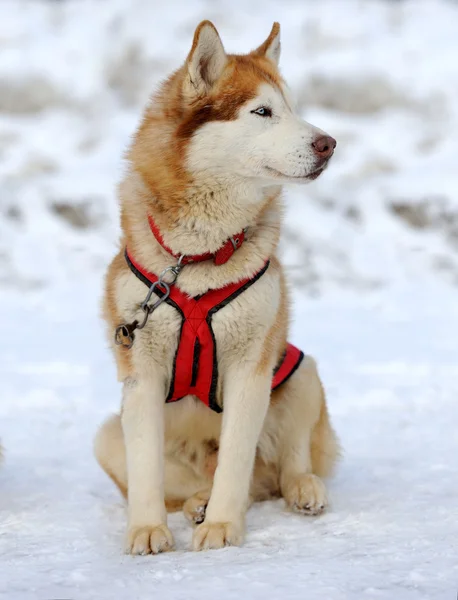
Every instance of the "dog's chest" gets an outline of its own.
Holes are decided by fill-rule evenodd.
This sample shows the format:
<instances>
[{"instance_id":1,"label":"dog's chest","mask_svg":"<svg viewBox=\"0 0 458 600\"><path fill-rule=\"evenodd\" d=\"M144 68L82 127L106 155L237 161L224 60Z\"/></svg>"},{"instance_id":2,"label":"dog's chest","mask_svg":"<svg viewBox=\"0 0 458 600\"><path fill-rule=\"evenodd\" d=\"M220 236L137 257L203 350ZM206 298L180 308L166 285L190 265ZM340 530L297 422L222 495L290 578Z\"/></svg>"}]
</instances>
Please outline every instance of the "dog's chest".
<instances>
[{"instance_id":1,"label":"dog's chest","mask_svg":"<svg viewBox=\"0 0 458 600\"><path fill-rule=\"evenodd\" d=\"M198 302L184 312L164 302L151 314L144 329L136 332L133 355L139 368L148 368L148 362L153 361L159 365L169 380L173 377L177 352L183 335L197 339L202 343L214 344L220 373L233 362L244 358L255 360L262 350L263 341L268 330L272 325L278 309L279 295L278 274L268 270L261 278L235 298L226 303L215 312L206 314ZM139 319L141 313L138 309L140 303L147 290L145 284L130 277L129 286L123 286L121 310L127 320Z\"/></svg>"}]
</instances>

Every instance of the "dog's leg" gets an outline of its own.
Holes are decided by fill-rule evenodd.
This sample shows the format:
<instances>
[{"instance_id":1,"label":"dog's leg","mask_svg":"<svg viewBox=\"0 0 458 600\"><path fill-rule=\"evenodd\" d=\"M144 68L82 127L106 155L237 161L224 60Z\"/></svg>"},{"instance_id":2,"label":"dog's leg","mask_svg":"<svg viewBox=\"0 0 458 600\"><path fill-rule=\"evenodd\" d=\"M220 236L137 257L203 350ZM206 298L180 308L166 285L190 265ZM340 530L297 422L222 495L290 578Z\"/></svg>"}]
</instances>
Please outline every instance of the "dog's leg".
<instances>
[{"instance_id":1,"label":"dog's leg","mask_svg":"<svg viewBox=\"0 0 458 600\"><path fill-rule=\"evenodd\" d=\"M270 364L262 374L239 366L229 370L225 377L223 422L218 461L212 492L206 511L205 521L194 530L193 545L195 550L219 548L229 545L239 545L244 539L244 520L249 500L249 490L257 444L269 403L271 378Z\"/></svg>"},{"instance_id":2,"label":"dog's leg","mask_svg":"<svg viewBox=\"0 0 458 600\"><path fill-rule=\"evenodd\" d=\"M288 506L294 511L307 515L317 515L324 511L328 503L325 485L317 473L325 475L329 473L338 456L338 443L327 416L324 394L315 364L311 357L306 357L303 363L293 377L279 391L279 397L275 400L281 410L283 404L285 416L281 425L280 478L281 491Z\"/></svg>"},{"instance_id":3,"label":"dog's leg","mask_svg":"<svg viewBox=\"0 0 458 600\"><path fill-rule=\"evenodd\" d=\"M173 547L173 538L168 528L164 498L164 387L159 377L138 380L128 379L124 384L123 410L121 418L126 450L128 485L128 513L127 552L134 554L142 554L157 553L169 550Z\"/></svg>"}]
</instances>

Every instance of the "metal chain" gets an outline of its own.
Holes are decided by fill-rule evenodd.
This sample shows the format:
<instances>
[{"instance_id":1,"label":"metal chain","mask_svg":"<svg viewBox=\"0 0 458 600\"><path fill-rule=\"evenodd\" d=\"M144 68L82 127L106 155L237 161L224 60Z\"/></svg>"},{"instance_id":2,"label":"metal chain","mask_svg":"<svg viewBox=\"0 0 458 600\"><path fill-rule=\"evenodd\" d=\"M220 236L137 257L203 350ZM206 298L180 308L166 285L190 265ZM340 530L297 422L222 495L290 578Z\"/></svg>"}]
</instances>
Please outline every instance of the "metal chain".
<instances>
[{"instance_id":1,"label":"metal chain","mask_svg":"<svg viewBox=\"0 0 458 600\"><path fill-rule=\"evenodd\" d=\"M122 324L116 328L114 338L115 344L128 349L132 348L135 338L134 331L143 329L146 325L150 316L160 305L166 301L170 294L170 287L175 283L178 276L185 265L182 264L183 256L182 254L175 265L166 267L160 274L157 281L151 285L145 298L140 307L144 314L141 322L136 320L129 324ZM152 304L149 303L153 294L157 290L161 291L162 295ZM172 273L172 280L167 282L163 279L168 273Z\"/></svg>"}]
</instances>

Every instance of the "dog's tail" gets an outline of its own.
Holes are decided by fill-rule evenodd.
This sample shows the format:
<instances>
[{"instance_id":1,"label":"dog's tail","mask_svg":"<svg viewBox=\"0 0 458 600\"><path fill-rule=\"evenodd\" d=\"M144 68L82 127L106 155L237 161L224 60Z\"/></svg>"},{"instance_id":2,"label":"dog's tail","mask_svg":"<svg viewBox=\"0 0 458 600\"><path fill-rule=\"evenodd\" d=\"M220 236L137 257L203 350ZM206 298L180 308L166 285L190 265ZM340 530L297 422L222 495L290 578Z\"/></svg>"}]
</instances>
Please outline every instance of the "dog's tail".
<instances>
[{"instance_id":1,"label":"dog's tail","mask_svg":"<svg viewBox=\"0 0 458 600\"><path fill-rule=\"evenodd\" d=\"M341 448L336 434L331 424L325 400L325 394L320 381L321 395L321 406L319 418L313 430L311 440L311 449L312 469L313 473L321 477L326 477L331 475L336 464L341 455Z\"/></svg>"},{"instance_id":2,"label":"dog's tail","mask_svg":"<svg viewBox=\"0 0 458 600\"><path fill-rule=\"evenodd\" d=\"M117 486L124 498L127 498L127 475L126 456L122 429L120 416L116 414L110 417L106 422L102 424L97 433L94 442L94 453L97 460L102 468Z\"/></svg>"}]
</instances>

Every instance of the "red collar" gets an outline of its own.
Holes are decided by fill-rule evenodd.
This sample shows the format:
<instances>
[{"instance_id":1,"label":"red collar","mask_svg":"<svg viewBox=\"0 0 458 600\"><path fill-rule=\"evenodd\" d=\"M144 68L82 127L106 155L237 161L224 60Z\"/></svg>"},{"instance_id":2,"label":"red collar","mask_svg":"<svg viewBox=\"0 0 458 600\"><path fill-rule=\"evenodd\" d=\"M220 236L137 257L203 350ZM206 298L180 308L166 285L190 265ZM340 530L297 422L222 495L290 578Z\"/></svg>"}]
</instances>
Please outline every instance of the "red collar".
<instances>
[{"instance_id":1,"label":"red collar","mask_svg":"<svg viewBox=\"0 0 458 600\"><path fill-rule=\"evenodd\" d=\"M197 255L183 255L181 259L181 264L184 265L195 262L202 262L213 258L215 265L221 265L226 263L237 249L240 248L244 241L245 237L245 230L236 235L227 239L227 241L214 253L209 252ZM178 260L181 256L176 254L165 244L162 236L156 224L150 215L148 219L151 230L156 240L161 246L161 247Z\"/></svg>"}]
</instances>

